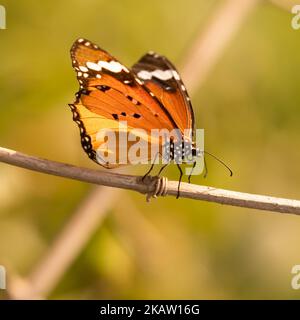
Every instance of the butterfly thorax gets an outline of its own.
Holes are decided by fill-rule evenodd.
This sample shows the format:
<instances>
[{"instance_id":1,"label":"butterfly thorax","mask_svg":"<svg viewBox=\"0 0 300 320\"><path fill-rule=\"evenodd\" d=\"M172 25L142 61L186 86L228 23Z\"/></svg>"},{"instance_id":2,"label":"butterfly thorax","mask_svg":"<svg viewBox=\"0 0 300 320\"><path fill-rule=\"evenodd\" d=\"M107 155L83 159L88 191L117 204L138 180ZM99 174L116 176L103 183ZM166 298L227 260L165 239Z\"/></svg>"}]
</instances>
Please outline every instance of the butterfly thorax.
<instances>
[{"instance_id":1,"label":"butterfly thorax","mask_svg":"<svg viewBox=\"0 0 300 320\"><path fill-rule=\"evenodd\" d=\"M182 137L182 139L178 141L171 139L164 144L163 149L163 156L164 160L173 161L178 164L183 163L193 163L195 162L195 158L200 157L201 153L200 149L196 147L195 143L189 139Z\"/></svg>"}]
</instances>

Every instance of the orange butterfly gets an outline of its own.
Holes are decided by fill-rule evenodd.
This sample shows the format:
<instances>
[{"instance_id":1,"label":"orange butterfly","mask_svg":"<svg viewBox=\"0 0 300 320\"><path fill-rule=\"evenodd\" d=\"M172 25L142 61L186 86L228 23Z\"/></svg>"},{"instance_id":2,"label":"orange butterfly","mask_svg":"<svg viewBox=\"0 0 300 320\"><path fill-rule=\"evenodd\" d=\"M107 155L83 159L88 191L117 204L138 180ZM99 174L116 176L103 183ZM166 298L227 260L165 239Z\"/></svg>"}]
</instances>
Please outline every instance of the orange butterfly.
<instances>
[{"instance_id":1,"label":"orange butterfly","mask_svg":"<svg viewBox=\"0 0 300 320\"><path fill-rule=\"evenodd\" d=\"M196 163L194 158L199 155L199 151L196 147L194 141L194 116L192 106L185 87L176 69L168 59L153 52L147 52L130 70L123 65L108 53L86 39L78 39L71 48L72 65L76 72L80 87L76 95L76 101L69 105L73 113L73 120L79 125L82 147L91 159L106 168L113 168L125 163L120 161L122 148L128 149L135 144L134 138L125 145L118 143L122 133L136 135L136 127L147 133L138 137L146 143L146 147L149 151L153 144L157 144L159 156L165 150L169 156L169 160L177 163L180 173L178 192L183 173L179 163L186 162L187 156L192 157L193 167ZM160 138L155 139L150 136L153 129L165 129L171 131L175 129L180 133L172 135L169 143L164 144ZM116 137L117 148L113 150L105 144L106 134L108 130L112 131ZM111 162L104 159L104 154L114 156L116 161ZM152 160L151 152L147 152L147 161ZM154 163L145 176L149 174L153 167ZM119 126L126 120L126 126ZM161 168L160 173L167 164Z\"/></svg>"}]
</instances>

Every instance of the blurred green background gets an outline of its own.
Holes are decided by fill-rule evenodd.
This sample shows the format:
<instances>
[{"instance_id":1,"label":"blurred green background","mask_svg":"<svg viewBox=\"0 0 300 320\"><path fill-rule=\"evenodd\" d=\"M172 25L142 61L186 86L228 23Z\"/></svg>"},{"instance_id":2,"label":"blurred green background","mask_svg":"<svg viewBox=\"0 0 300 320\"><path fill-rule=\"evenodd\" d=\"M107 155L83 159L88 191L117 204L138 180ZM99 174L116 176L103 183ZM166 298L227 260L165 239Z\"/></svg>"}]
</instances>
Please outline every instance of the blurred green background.
<instances>
[{"instance_id":1,"label":"blurred green background","mask_svg":"<svg viewBox=\"0 0 300 320\"><path fill-rule=\"evenodd\" d=\"M117 202L81 253L48 297L52 299L157 298L225 299L300 298L300 292L291 288L291 270L294 264L300 264L300 217L278 214L184 199L162 198L146 203L143 195L125 191L118 194ZM100 45L129 66L150 49L165 55L179 66L196 36L203 30L222 1L177 0L129 1L98 1L94 0L48 1L1 1L7 11L7 30L0 30L0 99L0 145L37 156L96 169L103 170L88 159L80 146L78 129L66 104L73 102L78 86L69 56L69 50L75 38L84 37ZM300 172L299 168L300 106L299 84L300 80L300 32L291 28L292 14L263 0L248 17L201 88L194 93L192 97L198 128L205 128L206 148L226 161L234 171L234 176L229 178L227 172L217 163L208 158L208 178L195 177L194 183L240 191L299 199ZM17 275L25 278L47 251L74 211L90 192L91 186L87 184L32 172L0 163L0 263ZM171 166L165 173L171 179L178 179L177 168ZM144 167L122 170L129 173L144 173ZM2 290L0 296L6 297Z\"/></svg>"}]
</instances>

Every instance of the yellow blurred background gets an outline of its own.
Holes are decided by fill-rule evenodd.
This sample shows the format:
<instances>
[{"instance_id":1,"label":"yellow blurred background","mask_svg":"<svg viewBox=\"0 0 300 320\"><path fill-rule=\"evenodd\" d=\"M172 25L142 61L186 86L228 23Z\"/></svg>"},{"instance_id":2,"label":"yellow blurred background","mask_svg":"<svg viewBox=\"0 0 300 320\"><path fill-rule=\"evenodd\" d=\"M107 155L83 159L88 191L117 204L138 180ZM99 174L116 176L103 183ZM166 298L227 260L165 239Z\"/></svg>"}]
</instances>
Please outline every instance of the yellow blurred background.
<instances>
[{"instance_id":1,"label":"yellow blurred background","mask_svg":"<svg viewBox=\"0 0 300 320\"><path fill-rule=\"evenodd\" d=\"M291 288L291 268L300 262L300 217L227 206L204 202L167 197L145 202L145 196L132 192L111 190L113 201L105 205L105 216L72 262L42 298L59 299L178 299L277 299L300 298L300 292ZM7 12L7 30L0 30L0 146L9 148L40 157L96 169L103 170L87 158L80 145L78 129L66 104L73 102L78 86L69 55L70 47L76 38L83 37L91 40L120 59L125 64L131 67L147 50L153 50L166 56L180 68L195 40L206 29L215 13L227 1L181 0L123 1L80 0L44 1L21 0L13 2L1 1ZM245 19L201 86L193 92L192 96L197 128L205 128L205 148L223 159L234 171L233 178L216 162L208 158L208 177L194 177L194 183L234 190L297 199L300 192L299 147L300 85L300 31L291 28L291 11L268 1L257 1L256 5ZM0 264L7 268L9 289L10 282L15 284L9 293L14 297L25 282L30 287L30 274L41 262L57 238L94 187L84 183L27 171L0 163ZM164 173L172 180L178 179L177 167L171 165ZM141 174L148 170L146 166L121 170L126 173ZM0 298L8 298L8 293L0 289Z\"/></svg>"}]
</instances>

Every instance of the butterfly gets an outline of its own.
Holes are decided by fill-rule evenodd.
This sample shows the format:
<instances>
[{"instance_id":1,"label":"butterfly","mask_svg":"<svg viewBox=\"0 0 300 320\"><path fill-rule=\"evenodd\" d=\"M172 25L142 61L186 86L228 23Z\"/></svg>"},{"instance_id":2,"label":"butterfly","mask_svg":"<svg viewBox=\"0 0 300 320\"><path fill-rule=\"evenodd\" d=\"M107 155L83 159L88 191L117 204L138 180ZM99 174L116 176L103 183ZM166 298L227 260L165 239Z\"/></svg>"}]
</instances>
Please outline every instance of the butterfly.
<instances>
[{"instance_id":1,"label":"butterfly","mask_svg":"<svg viewBox=\"0 0 300 320\"><path fill-rule=\"evenodd\" d=\"M69 105L73 114L73 119L79 127L82 147L87 154L92 160L106 168L115 168L125 163L120 162L122 148L127 150L134 145L134 138L125 145L118 143L123 133L137 136L136 128L143 130L143 134L138 138L144 142L143 146L149 151L151 144L155 144L159 147L155 156L160 155L165 151L169 161L161 168L159 175L172 159L178 166L180 173L178 188L178 196L183 173L179 163L185 162L188 157L192 159L193 167L196 163L195 157L199 156L199 151L196 147L194 140L195 132L195 123L193 110L189 96L178 72L172 63L165 57L151 51L147 53L129 69L107 52L88 40L82 38L75 41L71 49L72 66L75 70L80 87L77 93L75 102ZM166 144L160 137L155 139L150 135L153 129L164 129L171 131L175 129L175 133ZM105 144L107 131L115 133L117 149L113 150ZM115 161L104 160L104 155L114 156ZM149 153L145 153L148 161L153 160ZM154 163L144 177L151 173ZM124 122L126 122L126 126L121 126Z\"/></svg>"}]
</instances>

